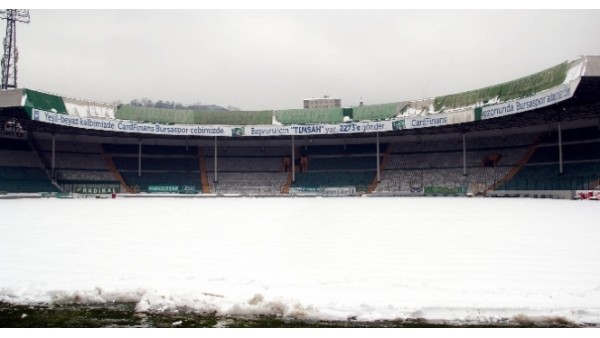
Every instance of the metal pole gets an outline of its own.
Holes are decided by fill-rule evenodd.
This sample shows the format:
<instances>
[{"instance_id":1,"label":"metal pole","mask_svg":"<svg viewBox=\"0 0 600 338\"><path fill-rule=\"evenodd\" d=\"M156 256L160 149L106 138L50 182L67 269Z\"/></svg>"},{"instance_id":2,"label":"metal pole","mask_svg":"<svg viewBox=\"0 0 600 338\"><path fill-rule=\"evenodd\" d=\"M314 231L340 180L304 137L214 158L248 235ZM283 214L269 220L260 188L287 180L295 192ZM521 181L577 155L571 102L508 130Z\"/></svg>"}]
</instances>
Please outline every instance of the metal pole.
<instances>
[{"instance_id":1,"label":"metal pole","mask_svg":"<svg viewBox=\"0 0 600 338\"><path fill-rule=\"evenodd\" d=\"M51 175L54 180L55 176L55 134L52 134L52 150L51 169Z\"/></svg>"},{"instance_id":2,"label":"metal pole","mask_svg":"<svg viewBox=\"0 0 600 338\"><path fill-rule=\"evenodd\" d=\"M292 135L291 149L292 159L292 183L296 182L295 181L295 154L294 139L294 135Z\"/></svg>"},{"instance_id":3,"label":"metal pole","mask_svg":"<svg viewBox=\"0 0 600 338\"><path fill-rule=\"evenodd\" d=\"M463 176L466 176L467 174L466 161L466 134L464 133L462 134L463 146Z\"/></svg>"},{"instance_id":4,"label":"metal pole","mask_svg":"<svg viewBox=\"0 0 600 338\"><path fill-rule=\"evenodd\" d=\"M376 149L377 147L376 154L376 159L377 177L377 183L380 183L380 159L379 138L379 134L380 133L376 132Z\"/></svg>"},{"instance_id":5,"label":"metal pole","mask_svg":"<svg viewBox=\"0 0 600 338\"><path fill-rule=\"evenodd\" d=\"M138 146L138 177L141 177L142 163L142 159L141 161L142 155L142 141L140 138Z\"/></svg>"},{"instance_id":6,"label":"metal pole","mask_svg":"<svg viewBox=\"0 0 600 338\"><path fill-rule=\"evenodd\" d=\"M217 140L217 136L215 136L214 141L214 182L216 183L218 182L217 163L217 146L218 148Z\"/></svg>"},{"instance_id":7,"label":"metal pole","mask_svg":"<svg viewBox=\"0 0 600 338\"><path fill-rule=\"evenodd\" d=\"M558 122L558 135L559 159L559 173L562 174L563 174L563 160L562 141L562 135L561 122Z\"/></svg>"}]
</instances>

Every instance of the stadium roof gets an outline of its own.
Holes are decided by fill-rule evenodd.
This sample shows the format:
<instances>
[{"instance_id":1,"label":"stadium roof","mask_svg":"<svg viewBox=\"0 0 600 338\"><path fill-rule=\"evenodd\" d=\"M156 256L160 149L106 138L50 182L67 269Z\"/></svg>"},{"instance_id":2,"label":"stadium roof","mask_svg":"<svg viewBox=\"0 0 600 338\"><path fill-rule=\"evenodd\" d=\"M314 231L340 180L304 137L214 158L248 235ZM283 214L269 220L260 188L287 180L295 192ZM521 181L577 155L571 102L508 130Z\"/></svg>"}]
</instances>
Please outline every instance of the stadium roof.
<instances>
[{"instance_id":1,"label":"stadium roof","mask_svg":"<svg viewBox=\"0 0 600 338\"><path fill-rule=\"evenodd\" d=\"M583 56L573 61L565 62L537 73L504 83L461 93L419 100L346 108L216 112L146 108L126 105L118 106L86 100L74 99L27 89L19 89L0 92L0 115L1 119L19 118L26 129L53 132L80 133L84 132L90 135L127 134L140 137L146 135L174 137L182 136L189 137L276 137L298 135L306 135L322 137L338 137L342 135L369 136L376 132L383 133L436 133L506 128L539 124L555 121L572 120L598 117L600 96L600 56Z\"/></svg>"}]
</instances>

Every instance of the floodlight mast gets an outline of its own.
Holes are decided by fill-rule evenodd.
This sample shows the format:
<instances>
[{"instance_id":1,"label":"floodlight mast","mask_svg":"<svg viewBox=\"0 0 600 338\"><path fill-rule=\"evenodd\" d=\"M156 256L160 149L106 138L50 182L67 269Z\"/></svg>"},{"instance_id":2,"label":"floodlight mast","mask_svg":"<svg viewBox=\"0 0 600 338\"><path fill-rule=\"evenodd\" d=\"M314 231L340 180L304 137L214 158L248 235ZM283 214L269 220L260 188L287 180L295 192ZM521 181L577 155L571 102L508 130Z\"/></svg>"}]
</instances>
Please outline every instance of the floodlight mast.
<instances>
[{"instance_id":1,"label":"floodlight mast","mask_svg":"<svg viewBox=\"0 0 600 338\"><path fill-rule=\"evenodd\" d=\"M5 90L13 88L17 88L17 70L18 52L16 44L16 22L26 23L30 22L29 10L23 9L5 9L0 11L0 19L7 20L6 33L4 40L4 51L1 63L2 67L2 76L1 89Z\"/></svg>"}]
</instances>

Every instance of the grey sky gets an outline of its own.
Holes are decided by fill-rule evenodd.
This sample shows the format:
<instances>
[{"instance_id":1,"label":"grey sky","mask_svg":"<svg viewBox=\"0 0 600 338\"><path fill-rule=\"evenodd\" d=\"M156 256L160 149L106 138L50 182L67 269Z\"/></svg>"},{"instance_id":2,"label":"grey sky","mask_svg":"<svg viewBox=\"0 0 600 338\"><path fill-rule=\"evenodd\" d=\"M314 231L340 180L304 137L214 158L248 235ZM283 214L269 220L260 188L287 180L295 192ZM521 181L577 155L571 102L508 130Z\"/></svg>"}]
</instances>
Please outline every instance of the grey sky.
<instances>
[{"instance_id":1,"label":"grey sky","mask_svg":"<svg viewBox=\"0 0 600 338\"><path fill-rule=\"evenodd\" d=\"M189 104L199 102L206 104L233 105L246 110L300 108L304 98L328 95L341 98L344 106L357 105L362 96L366 105L424 98L469 90L518 78L582 55L600 54L600 10L594 10L472 10L466 11L418 10L222 10L31 10L31 24L18 24L19 71L18 86L74 97L109 102L119 100L126 103L135 98L161 99Z\"/></svg>"}]
</instances>

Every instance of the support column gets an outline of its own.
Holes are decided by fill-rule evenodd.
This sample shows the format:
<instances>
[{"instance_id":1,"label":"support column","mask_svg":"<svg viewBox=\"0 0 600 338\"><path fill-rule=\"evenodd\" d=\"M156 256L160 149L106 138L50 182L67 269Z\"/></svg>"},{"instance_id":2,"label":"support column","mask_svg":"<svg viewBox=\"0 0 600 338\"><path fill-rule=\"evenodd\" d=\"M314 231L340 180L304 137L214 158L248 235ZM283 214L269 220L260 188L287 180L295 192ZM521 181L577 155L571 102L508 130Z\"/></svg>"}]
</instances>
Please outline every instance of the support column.
<instances>
[{"instance_id":1,"label":"support column","mask_svg":"<svg viewBox=\"0 0 600 338\"><path fill-rule=\"evenodd\" d=\"M376 159L377 177L377 183L380 183L380 151L379 138L379 134L380 133L376 132L376 154Z\"/></svg>"},{"instance_id":2,"label":"support column","mask_svg":"<svg viewBox=\"0 0 600 338\"><path fill-rule=\"evenodd\" d=\"M52 148L51 167L51 175L54 180L56 178L55 171L55 134L52 134Z\"/></svg>"},{"instance_id":3,"label":"support column","mask_svg":"<svg viewBox=\"0 0 600 338\"><path fill-rule=\"evenodd\" d=\"M142 163L142 139L140 139L138 145L138 177L141 177Z\"/></svg>"},{"instance_id":4,"label":"support column","mask_svg":"<svg viewBox=\"0 0 600 338\"><path fill-rule=\"evenodd\" d=\"M214 183L216 183L218 182L217 163L217 153L218 149L217 136L215 136L214 141Z\"/></svg>"},{"instance_id":5,"label":"support column","mask_svg":"<svg viewBox=\"0 0 600 338\"><path fill-rule=\"evenodd\" d=\"M561 122L558 122L558 138L559 158L559 173L562 174L563 174L563 160L562 141L562 133Z\"/></svg>"},{"instance_id":6,"label":"support column","mask_svg":"<svg viewBox=\"0 0 600 338\"><path fill-rule=\"evenodd\" d=\"M462 134L463 146L463 176L465 176L467 175L466 158L466 133L464 133Z\"/></svg>"},{"instance_id":7,"label":"support column","mask_svg":"<svg viewBox=\"0 0 600 338\"><path fill-rule=\"evenodd\" d=\"M295 181L295 152L294 139L294 135L292 135L291 150L292 156L291 154L292 162L292 183L296 182Z\"/></svg>"}]
</instances>

